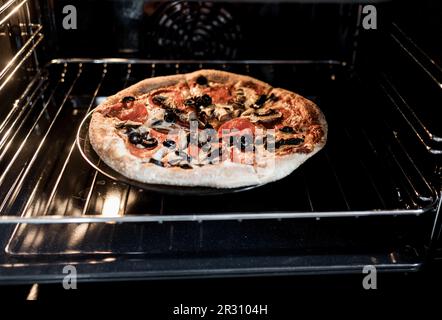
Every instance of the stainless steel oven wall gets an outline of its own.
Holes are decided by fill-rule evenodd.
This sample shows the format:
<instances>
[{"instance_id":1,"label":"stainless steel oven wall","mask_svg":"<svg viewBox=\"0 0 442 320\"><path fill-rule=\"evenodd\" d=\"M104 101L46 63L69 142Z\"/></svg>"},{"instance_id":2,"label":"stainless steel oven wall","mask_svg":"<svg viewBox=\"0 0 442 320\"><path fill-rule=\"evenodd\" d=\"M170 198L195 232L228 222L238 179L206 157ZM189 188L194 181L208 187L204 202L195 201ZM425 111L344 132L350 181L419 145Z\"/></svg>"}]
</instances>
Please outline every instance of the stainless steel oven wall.
<instances>
[{"instance_id":1,"label":"stainless steel oven wall","mask_svg":"<svg viewBox=\"0 0 442 320\"><path fill-rule=\"evenodd\" d=\"M0 96L2 103L0 110L0 121L5 120L6 116L9 112L9 108L27 86L29 81L37 72L40 62L36 53L36 49L41 46L43 38L42 27L39 17L39 10L38 3L34 1L25 1L9 0L0 2ZM0 137L4 132L7 123L0 122Z\"/></svg>"}]
</instances>

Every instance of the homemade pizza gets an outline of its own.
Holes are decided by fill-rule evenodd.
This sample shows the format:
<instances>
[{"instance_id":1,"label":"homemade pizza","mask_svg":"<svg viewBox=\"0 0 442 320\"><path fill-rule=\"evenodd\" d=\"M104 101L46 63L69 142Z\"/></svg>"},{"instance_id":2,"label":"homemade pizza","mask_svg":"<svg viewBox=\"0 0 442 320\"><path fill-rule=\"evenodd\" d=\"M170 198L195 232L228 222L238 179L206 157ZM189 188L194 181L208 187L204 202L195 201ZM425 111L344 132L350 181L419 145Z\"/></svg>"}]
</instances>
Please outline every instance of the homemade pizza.
<instances>
[{"instance_id":1,"label":"homemade pizza","mask_svg":"<svg viewBox=\"0 0 442 320\"><path fill-rule=\"evenodd\" d=\"M323 114L313 102L295 93L279 88L274 88L268 84L250 77L216 70L201 70L191 73L146 79L108 98L94 110L89 127L90 143L101 159L109 166L130 179L145 183L184 186L202 186L218 188L231 188L263 184L286 177L325 145L327 137L327 123Z\"/></svg>"}]
</instances>

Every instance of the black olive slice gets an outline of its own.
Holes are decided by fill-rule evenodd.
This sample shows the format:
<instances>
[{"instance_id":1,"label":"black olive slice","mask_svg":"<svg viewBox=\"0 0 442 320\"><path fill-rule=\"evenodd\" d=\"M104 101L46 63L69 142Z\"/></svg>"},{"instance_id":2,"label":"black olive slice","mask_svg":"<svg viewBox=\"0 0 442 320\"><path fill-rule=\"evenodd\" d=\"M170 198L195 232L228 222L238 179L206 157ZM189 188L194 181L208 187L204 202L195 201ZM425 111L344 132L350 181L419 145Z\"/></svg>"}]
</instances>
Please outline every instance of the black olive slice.
<instances>
[{"instance_id":1,"label":"black olive slice","mask_svg":"<svg viewBox=\"0 0 442 320\"><path fill-rule=\"evenodd\" d=\"M212 104L212 99L209 95L205 94L203 96L197 97L194 99L196 108L197 107L206 107Z\"/></svg>"},{"instance_id":2,"label":"black olive slice","mask_svg":"<svg viewBox=\"0 0 442 320\"><path fill-rule=\"evenodd\" d=\"M163 146L164 146L171 149L175 148L176 144L176 142L172 140L166 140L163 142Z\"/></svg>"},{"instance_id":3,"label":"black olive slice","mask_svg":"<svg viewBox=\"0 0 442 320\"><path fill-rule=\"evenodd\" d=\"M142 142L142 138L140 134L137 132L131 132L128 137L129 137L129 139L130 143L134 144L138 144Z\"/></svg>"},{"instance_id":4,"label":"black olive slice","mask_svg":"<svg viewBox=\"0 0 442 320\"><path fill-rule=\"evenodd\" d=\"M151 158L149 161L149 163L151 163L161 167L164 167L164 163L162 161Z\"/></svg>"},{"instance_id":5,"label":"black olive slice","mask_svg":"<svg viewBox=\"0 0 442 320\"><path fill-rule=\"evenodd\" d=\"M141 144L146 148L153 148L157 146L158 144L158 140L155 138L149 138L145 140L142 140Z\"/></svg>"},{"instance_id":6,"label":"black olive slice","mask_svg":"<svg viewBox=\"0 0 442 320\"><path fill-rule=\"evenodd\" d=\"M279 129L281 132L288 133L293 133L295 132L293 128L288 126L285 126Z\"/></svg>"},{"instance_id":7,"label":"black olive slice","mask_svg":"<svg viewBox=\"0 0 442 320\"><path fill-rule=\"evenodd\" d=\"M268 97L264 94L260 96L255 103L255 105L260 106L261 106L266 102L267 98Z\"/></svg>"},{"instance_id":8,"label":"black olive slice","mask_svg":"<svg viewBox=\"0 0 442 320\"><path fill-rule=\"evenodd\" d=\"M208 106L212 104L212 99L209 95L205 94L201 97L202 101L202 105L206 107L207 106Z\"/></svg>"},{"instance_id":9,"label":"black olive slice","mask_svg":"<svg viewBox=\"0 0 442 320\"><path fill-rule=\"evenodd\" d=\"M196 83L200 85L207 85L208 83L208 82L207 78L201 75L196 79Z\"/></svg>"},{"instance_id":10,"label":"black olive slice","mask_svg":"<svg viewBox=\"0 0 442 320\"><path fill-rule=\"evenodd\" d=\"M276 142L275 145L276 148L279 148L284 145L298 145L304 142L304 139L300 138L291 138L289 139L282 139Z\"/></svg>"},{"instance_id":11,"label":"black olive slice","mask_svg":"<svg viewBox=\"0 0 442 320\"><path fill-rule=\"evenodd\" d=\"M186 162L191 162L192 159L191 156L187 155L187 153L184 153L186 152L180 150L176 150L175 153L175 155L180 156L182 159L188 161Z\"/></svg>"},{"instance_id":12,"label":"black olive slice","mask_svg":"<svg viewBox=\"0 0 442 320\"><path fill-rule=\"evenodd\" d=\"M176 122L177 116L174 112L170 110L166 110L165 114L164 115L164 121L169 122L167 123L172 123Z\"/></svg>"},{"instance_id":13,"label":"black olive slice","mask_svg":"<svg viewBox=\"0 0 442 320\"><path fill-rule=\"evenodd\" d=\"M126 96L122 98L121 102L123 103L127 103L133 101L135 101L135 97L131 96Z\"/></svg>"},{"instance_id":14,"label":"black olive slice","mask_svg":"<svg viewBox=\"0 0 442 320\"><path fill-rule=\"evenodd\" d=\"M304 142L304 139L300 138L292 138L284 140L284 144L289 145L298 145Z\"/></svg>"},{"instance_id":15,"label":"black olive slice","mask_svg":"<svg viewBox=\"0 0 442 320\"><path fill-rule=\"evenodd\" d=\"M158 105L161 105L165 102L166 98L166 97L158 95L156 97L155 95L152 99L153 102Z\"/></svg>"},{"instance_id":16,"label":"black olive slice","mask_svg":"<svg viewBox=\"0 0 442 320\"><path fill-rule=\"evenodd\" d=\"M157 120L155 121L150 125L155 126L159 125L164 121L161 120Z\"/></svg>"},{"instance_id":17,"label":"black olive slice","mask_svg":"<svg viewBox=\"0 0 442 320\"><path fill-rule=\"evenodd\" d=\"M278 97L276 96L272 93L268 98L268 100L270 100L274 102L278 101Z\"/></svg>"},{"instance_id":18,"label":"black olive slice","mask_svg":"<svg viewBox=\"0 0 442 320\"><path fill-rule=\"evenodd\" d=\"M182 164L181 163L180 168L185 169L192 169L192 167L188 164Z\"/></svg>"},{"instance_id":19,"label":"black olive slice","mask_svg":"<svg viewBox=\"0 0 442 320\"><path fill-rule=\"evenodd\" d=\"M191 98L190 99L186 99L184 103L186 106L191 106L195 105L195 101Z\"/></svg>"}]
</instances>

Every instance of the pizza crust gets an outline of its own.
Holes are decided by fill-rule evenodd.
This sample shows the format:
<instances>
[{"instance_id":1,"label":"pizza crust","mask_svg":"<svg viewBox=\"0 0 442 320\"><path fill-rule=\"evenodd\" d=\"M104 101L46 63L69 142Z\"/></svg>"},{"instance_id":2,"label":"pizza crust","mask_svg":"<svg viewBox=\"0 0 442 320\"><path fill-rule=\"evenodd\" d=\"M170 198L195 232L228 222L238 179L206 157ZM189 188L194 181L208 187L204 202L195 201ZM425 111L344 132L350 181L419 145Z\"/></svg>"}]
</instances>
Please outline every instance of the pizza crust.
<instances>
[{"instance_id":1,"label":"pizza crust","mask_svg":"<svg viewBox=\"0 0 442 320\"><path fill-rule=\"evenodd\" d=\"M135 96L133 97L141 96L159 88L171 86L175 85L181 82L185 82L185 79L183 75L172 75L170 76L164 76L146 79L139 82L109 97L94 110L97 111L104 109L107 107L117 103L127 96ZM93 115L97 114L99 112L94 112Z\"/></svg>"},{"instance_id":2,"label":"pizza crust","mask_svg":"<svg viewBox=\"0 0 442 320\"><path fill-rule=\"evenodd\" d=\"M201 186L217 188L233 188L254 185L260 185L278 180L290 174L309 158L318 152L325 145L327 138L327 123L324 116L318 107L312 102L300 96L295 95L311 108L310 112L315 113L324 133L319 142L315 143L310 153L293 153L275 157L274 162L269 162L263 167L254 167L250 165L240 164L227 161L201 167L197 166L192 169L184 169L177 167L162 167L146 162L147 160L132 155L125 145L124 139L119 136L115 128L116 120L105 116L99 112L93 112L89 128L90 142L94 150L105 163L113 169L131 179L145 183L184 186ZM140 96L158 88L175 85L183 81L188 81L196 78L200 75L204 75L209 81L224 82L250 81L264 87L269 92L276 90L287 91L282 89L274 89L265 83L249 77L216 70L202 70L185 75L176 75L146 79L110 97L97 107L95 111L103 109L116 103L126 96ZM286 93L295 94L288 91Z\"/></svg>"},{"instance_id":3,"label":"pizza crust","mask_svg":"<svg viewBox=\"0 0 442 320\"><path fill-rule=\"evenodd\" d=\"M207 69L203 70L199 70L185 75L186 82L192 82L196 80L199 76L203 76L207 78L209 82L211 81L219 83L236 83L240 82L254 84L254 85L263 87L267 91L269 91L273 88L269 84L251 77L243 75L235 74L229 72L217 70L210 70Z\"/></svg>"}]
</instances>

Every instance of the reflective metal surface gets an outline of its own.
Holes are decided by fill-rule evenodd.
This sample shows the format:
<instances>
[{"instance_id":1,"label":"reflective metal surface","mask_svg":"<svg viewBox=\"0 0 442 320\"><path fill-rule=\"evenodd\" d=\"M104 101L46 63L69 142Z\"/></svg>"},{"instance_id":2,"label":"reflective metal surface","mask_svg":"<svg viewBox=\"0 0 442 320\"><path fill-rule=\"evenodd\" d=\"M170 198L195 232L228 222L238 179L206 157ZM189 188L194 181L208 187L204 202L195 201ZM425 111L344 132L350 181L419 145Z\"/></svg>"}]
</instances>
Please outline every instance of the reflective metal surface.
<instances>
[{"instance_id":1,"label":"reflective metal surface","mask_svg":"<svg viewBox=\"0 0 442 320\"><path fill-rule=\"evenodd\" d=\"M359 95L364 94L363 83L349 73L345 65L332 61L238 61L230 63L223 61L204 61L178 62L142 60L73 60L54 60L30 85L29 92L36 93L17 106L16 116L11 119L0 150L0 164L3 170L0 176L0 192L6 195L0 205L0 222L59 223L110 221L132 222L141 221L175 221L230 220L381 215L421 214L434 209L437 195L413 154L409 154L400 134L391 127L387 117L379 119L373 109L396 111L382 87L374 87L370 99L360 100ZM88 165L75 145L77 131L88 112L109 95L129 85L147 77L193 71L200 68L213 68L248 74L268 82L300 93L316 101L326 115L330 130L329 142L325 148L288 177L280 181L244 192L204 197L189 196L184 198L173 195L159 194L145 186L129 185L110 178L108 171L98 172ZM356 104L362 115L351 112Z\"/></svg>"},{"instance_id":2,"label":"reflective metal surface","mask_svg":"<svg viewBox=\"0 0 442 320\"><path fill-rule=\"evenodd\" d=\"M379 271L418 271L427 257L430 234L435 239L440 232L440 222L434 226L440 187L440 121L434 112L440 99L440 67L419 48L416 42L396 26L374 32L359 29L361 7L349 5L288 5L278 3L222 6L215 16L227 19L220 30L227 33L217 34L198 25L202 36L191 43L206 43L215 55L209 61L181 60L190 55L192 59L206 57L203 47L195 48L201 56L192 56L190 51L165 52L168 42L179 48L192 42L179 42L180 34L168 27L181 25L182 13L168 9L157 20L153 1L144 7L133 5L128 12L121 13L120 1L41 1L7 0L0 8L0 32L2 52L0 67L2 75L0 97L0 249L0 283L62 281L64 265L74 265L80 281L127 279L360 272L364 265L375 265ZM84 116L104 98L141 79L161 75L189 72L200 68L214 68L247 74L300 93L314 100L326 114L330 127L330 139L326 148L289 177L274 184L236 194L182 197L160 194L115 181L90 167L84 160L75 145L76 133ZM62 6L74 3L82 13L78 31L61 29ZM222 44L209 41L231 36L239 24L242 40ZM272 41L263 45L262 39L273 27ZM411 30L419 25L412 6ZM38 4L42 7L43 17L32 16ZM97 12L106 14L108 19L95 19ZM162 61L166 53L179 60ZM197 17L191 22L196 25L206 17ZM151 21L167 19L155 27ZM286 41L288 33L296 41ZM434 45L434 37L428 37L428 42ZM112 33L116 24L123 27ZM423 27L424 34L434 29ZM151 39L162 42L152 45ZM76 57L51 60L58 57Z\"/></svg>"}]
</instances>

